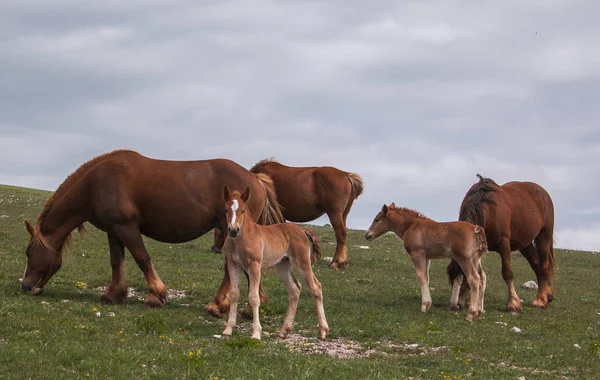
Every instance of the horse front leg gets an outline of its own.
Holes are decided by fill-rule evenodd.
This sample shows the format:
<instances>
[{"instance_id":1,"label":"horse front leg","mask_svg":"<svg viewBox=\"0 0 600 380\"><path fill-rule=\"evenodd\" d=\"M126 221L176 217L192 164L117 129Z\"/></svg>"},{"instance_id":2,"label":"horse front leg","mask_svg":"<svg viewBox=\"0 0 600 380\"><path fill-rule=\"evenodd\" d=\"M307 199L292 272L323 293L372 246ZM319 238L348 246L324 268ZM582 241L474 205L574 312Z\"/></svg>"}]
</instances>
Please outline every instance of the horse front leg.
<instances>
[{"instance_id":1,"label":"horse front leg","mask_svg":"<svg viewBox=\"0 0 600 380\"><path fill-rule=\"evenodd\" d=\"M167 296L166 287L156 272L153 266L150 258L145 247L140 233L137 226L129 225L119 225L114 228L115 233L128 249L134 258L139 267L142 271L146 280L148 288L148 295L144 303L150 307L163 307L167 300Z\"/></svg>"},{"instance_id":2,"label":"horse front leg","mask_svg":"<svg viewBox=\"0 0 600 380\"><path fill-rule=\"evenodd\" d=\"M249 285L249 292L248 301L252 309L253 318L252 331L252 339L260 340L261 338L262 329L259 318L259 309L260 303L259 290L261 271L260 264L255 262L248 267Z\"/></svg>"},{"instance_id":3,"label":"horse front leg","mask_svg":"<svg viewBox=\"0 0 600 380\"><path fill-rule=\"evenodd\" d=\"M498 251L500 253L502 265L502 276L507 285L508 293L508 298L505 311L516 315L522 311L521 302L514 286L514 274L511 267L511 252L509 238L504 238Z\"/></svg>"},{"instance_id":4,"label":"horse front leg","mask_svg":"<svg viewBox=\"0 0 600 380\"><path fill-rule=\"evenodd\" d=\"M106 304L123 303L127 296L127 286L125 272L124 249L124 243L115 235L109 232L108 237L110 252L110 259L112 270L112 278L108 289L101 297L101 303Z\"/></svg>"},{"instance_id":5,"label":"horse front leg","mask_svg":"<svg viewBox=\"0 0 600 380\"><path fill-rule=\"evenodd\" d=\"M428 275L430 260L427 260L426 257L425 252L421 250L410 252L410 256L416 271L416 276L419 282L421 290L422 301L421 308L421 312L425 313L431 306L432 302L429 289L429 280Z\"/></svg>"},{"instance_id":6,"label":"horse front leg","mask_svg":"<svg viewBox=\"0 0 600 380\"><path fill-rule=\"evenodd\" d=\"M226 261L226 270L229 274L228 278L230 279L230 286L229 291L231 302L229 309L229 318L225 328L222 334L226 336L231 336L236 326L237 312L237 307L239 296L239 284L242 270L241 266L238 265L230 260Z\"/></svg>"}]
</instances>

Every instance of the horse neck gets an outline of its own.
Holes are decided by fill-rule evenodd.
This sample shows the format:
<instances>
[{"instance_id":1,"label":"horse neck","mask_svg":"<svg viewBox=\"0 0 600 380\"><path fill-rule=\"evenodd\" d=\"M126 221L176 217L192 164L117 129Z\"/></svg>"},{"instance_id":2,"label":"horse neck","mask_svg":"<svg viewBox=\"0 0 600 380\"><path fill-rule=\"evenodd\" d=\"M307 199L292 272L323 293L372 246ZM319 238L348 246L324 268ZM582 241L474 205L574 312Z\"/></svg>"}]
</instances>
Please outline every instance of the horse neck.
<instances>
[{"instance_id":1,"label":"horse neck","mask_svg":"<svg viewBox=\"0 0 600 380\"><path fill-rule=\"evenodd\" d=\"M391 223L391 229L396 235L402 239L404 239L404 236L407 230L416 222L418 218L410 215L395 213L395 215L390 219Z\"/></svg>"},{"instance_id":2,"label":"horse neck","mask_svg":"<svg viewBox=\"0 0 600 380\"><path fill-rule=\"evenodd\" d=\"M39 227L41 233L47 239L57 248L59 247L75 228L79 227L86 219L82 211L84 210L85 200L81 193L75 189L68 189L65 194L61 194L51 206L42 220L37 222L42 224Z\"/></svg>"},{"instance_id":3,"label":"horse neck","mask_svg":"<svg viewBox=\"0 0 600 380\"><path fill-rule=\"evenodd\" d=\"M243 241L247 239L251 239L256 235L257 231L261 226L256 223L252 217L248 208L246 208L246 214L247 212L246 218L244 222L244 226L239 240Z\"/></svg>"}]
</instances>

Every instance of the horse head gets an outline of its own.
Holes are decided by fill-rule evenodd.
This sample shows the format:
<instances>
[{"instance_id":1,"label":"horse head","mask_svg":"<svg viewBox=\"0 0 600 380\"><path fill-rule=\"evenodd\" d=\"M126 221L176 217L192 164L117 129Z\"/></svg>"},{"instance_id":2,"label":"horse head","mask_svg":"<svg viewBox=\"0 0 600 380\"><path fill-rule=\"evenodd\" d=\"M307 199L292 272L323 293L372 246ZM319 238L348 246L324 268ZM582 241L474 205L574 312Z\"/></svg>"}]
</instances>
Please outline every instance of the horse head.
<instances>
[{"instance_id":1,"label":"horse head","mask_svg":"<svg viewBox=\"0 0 600 380\"><path fill-rule=\"evenodd\" d=\"M236 238L242 233L242 229L244 224L247 213L246 214L247 209L246 204L250 197L250 189L248 186L242 195L237 191L230 192L228 186L224 184L223 193L223 199L225 202L225 209L228 232L229 237Z\"/></svg>"},{"instance_id":2,"label":"horse head","mask_svg":"<svg viewBox=\"0 0 600 380\"><path fill-rule=\"evenodd\" d=\"M27 265L25 269L21 285L24 290L33 292L31 294L38 294L43 287L60 268L62 264L62 257L60 250L56 250L46 238L42 234L38 225L34 228L29 222L25 221L25 225L27 230L30 235L30 238L26 247Z\"/></svg>"}]
</instances>

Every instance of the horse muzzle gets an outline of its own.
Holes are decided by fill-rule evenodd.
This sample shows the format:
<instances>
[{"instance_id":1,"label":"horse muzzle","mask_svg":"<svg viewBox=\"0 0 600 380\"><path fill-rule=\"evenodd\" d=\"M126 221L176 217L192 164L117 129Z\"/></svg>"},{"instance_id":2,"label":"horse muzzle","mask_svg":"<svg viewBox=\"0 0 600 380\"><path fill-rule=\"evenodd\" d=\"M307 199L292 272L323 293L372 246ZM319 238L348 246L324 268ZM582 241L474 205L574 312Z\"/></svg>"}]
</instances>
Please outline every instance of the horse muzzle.
<instances>
[{"instance_id":1,"label":"horse muzzle","mask_svg":"<svg viewBox=\"0 0 600 380\"><path fill-rule=\"evenodd\" d=\"M240 227L238 226L234 227L228 227L228 233L230 237L234 238L239 236L240 231Z\"/></svg>"}]
</instances>

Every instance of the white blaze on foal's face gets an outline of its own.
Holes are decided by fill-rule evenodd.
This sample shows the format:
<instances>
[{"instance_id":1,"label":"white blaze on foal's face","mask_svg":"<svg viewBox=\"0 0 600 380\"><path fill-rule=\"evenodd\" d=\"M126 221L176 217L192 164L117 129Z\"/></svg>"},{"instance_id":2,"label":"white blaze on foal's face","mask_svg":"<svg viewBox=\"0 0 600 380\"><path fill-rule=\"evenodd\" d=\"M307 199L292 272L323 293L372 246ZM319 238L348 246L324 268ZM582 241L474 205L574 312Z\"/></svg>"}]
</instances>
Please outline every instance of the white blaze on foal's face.
<instances>
[{"instance_id":1,"label":"white blaze on foal's face","mask_svg":"<svg viewBox=\"0 0 600 380\"><path fill-rule=\"evenodd\" d=\"M234 199L232 202L231 208L232 212L232 216L229 227L236 227L237 211L239 208L239 204L237 199Z\"/></svg>"}]
</instances>

